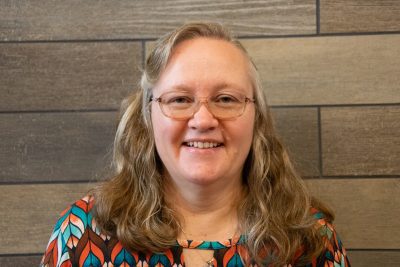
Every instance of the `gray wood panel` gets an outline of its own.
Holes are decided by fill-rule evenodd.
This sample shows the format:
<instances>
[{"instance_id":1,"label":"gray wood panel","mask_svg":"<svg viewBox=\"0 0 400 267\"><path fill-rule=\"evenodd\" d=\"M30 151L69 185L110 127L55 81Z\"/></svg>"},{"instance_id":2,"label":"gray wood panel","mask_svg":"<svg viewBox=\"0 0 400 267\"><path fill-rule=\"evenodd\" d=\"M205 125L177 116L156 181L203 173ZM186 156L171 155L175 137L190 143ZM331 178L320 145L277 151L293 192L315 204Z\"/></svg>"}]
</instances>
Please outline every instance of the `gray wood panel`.
<instances>
[{"instance_id":1,"label":"gray wood panel","mask_svg":"<svg viewBox=\"0 0 400 267\"><path fill-rule=\"evenodd\" d=\"M0 40L6 41L15 40L50 40L85 39L153 38L157 37L185 22L192 21L217 21L222 22L233 29L235 33L242 35L289 34L311 34L316 32L316 8L315 1L311 0L290 1L280 0L271 2L257 1L222 0L214 1L205 0L201 1L178 0L164 1L159 0L147 1L93 1L58 1L44 0L39 3L28 1L14 1L2 0L0 12Z\"/></svg>"},{"instance_id":2,"label":"gray wood panel","mask_svg":"<svg viewBox=\"0 0 400 267\"><path fill-rule=\"evenodd\" d=\"M29 253L44 253L53 228L60 214L64 210L72 203L84 196L85 196L90 186L86 184L78 183L74 184L10 185L0 185L0 194L2 197L0 204L0 214L2 219L0 221L0 227L2 234L0 245L0 254L6 254Z\"/></svg>"},{"instance_id":3,"label":"gray wood panel","mask_svg":"<svg viewBox=\"0 0 400 267\"><path fill-rule=\"evenodd\" d=\"M400 175L400 106L379 106L375 107L321 108L322 147L323 169L323 175Z\"/></svg>"},{"instance_id":4,"label":"gray wood panel","mask_svg":"<svg viewBox=\"0 0 400 267\"><path fill-rule=\"evenodd\" d=\"M122 98L137 87L137 83L140 74L139 69L142 63L142 45L138 42L87 42L77 43L69 42L67 43L4 43L0 44L0 111L83 109L102 109L117 108Z\"/></svg>"},{"instance_id":5,"label":"gray wood panel","mask_svg":"<svg viewBox=\"0 0 400 267\"><path fill-rule=\"evenodd\" d=\"M336 218L335 222L336 228L346 248L365 249L400 249L400 216L400 176L399 178L387 179L380 178L374 179L309 179L307 181L312 193L327 203L333 208L336 214Z\"/></svg>"},{"instance_id":6,"label":"gray wood panel","mask_svg":"<svg viewBox=\"0 0 400 267\"><path fill-rule=\"evenodd\" d=\"M325 200L335 209L337 216L336 222L337 228L346 248L371 249L400 249L400 234L398 230L400 226L400 198L393 197L400 194L400 178L398 179L345 179L341 180L327 179L308 179L307 182L313 193ZM0 217L4 219L0 221L0 228L3 234L0 246L0 254L25 253L43 253L58 215L67 205L83 196L89 186L85 184L42 184L40 185L0 185L0 194L2 198L0 205Z\"/></svg>"},{"instance_id":7,"label":"gray wood panel","mask_svg":"<svg viewBox=\"0 0 400 267\"><path fill-rule=\"evenodd\" d=\"M19 267L34 266L38 266L41 260L42 256L20 255L22 256L0 256L0 266L5 267Z\"/></svg>"},{"instance_id":8,"label":"gray wood panel","mask_svg":"<svg viewBox=\"0 0 400 267\"><path fill-rule=\"evenodd\" d=\"M45 181L66 181L89 180L94 178L96 174L101 176L106 170L107 162L110 158L113 138L117 119L117 112L73 112L69 113L44 113L0 114L0 125L4 126L0 134L0 182Z\"/></svg>"},{"instance_id":9,"label":"gray wood panel","mask_svg":"<svg viewBox=\"0 0 400 267\"><path fill-rule=\"evenodd\" d=\"M362 267L363 266L377 266L392 267L396 267L400 266L400 251L348 251L349 258L352 265L356 267L358 266Z\"/></svg>"},{"instance_id":10,"label":"gray wood panel","mask_svg":"<svg viewBox=\"0 0 400 267\"><path fill-rule=\"evenodd\" d=\"M356 36L324 37L267 39L247 40L243 41L250 54L258 67L261 75L263 86L272 105L312 105L386 103L400 103L400 96L398 84L400 84L400 42L400 34L398 35Z\"/></svg>"},{"instance_id":11,"label":"gray wood panel","mask_svg":"<svg viewBox=\"0 0 400 267\"><path fill-rule=\"evenodd\" d=\"M357 0L320 0L320 32L323 33L348 32L375 32L400 31L400 1L396 0L365 0L361 1Z\"/></svg>"},{"instance_id":12,"label":"gray wood panel","mask_svg":"<svg viewBox=\"0 0 400 267\"><path fill-rule=\"evenodd\" d=\"M288 150L292 160L302 176L320 176L319 167L318 129L317 108L273 108L272 111L277 130Z\"/></svg>"}]
</instances>

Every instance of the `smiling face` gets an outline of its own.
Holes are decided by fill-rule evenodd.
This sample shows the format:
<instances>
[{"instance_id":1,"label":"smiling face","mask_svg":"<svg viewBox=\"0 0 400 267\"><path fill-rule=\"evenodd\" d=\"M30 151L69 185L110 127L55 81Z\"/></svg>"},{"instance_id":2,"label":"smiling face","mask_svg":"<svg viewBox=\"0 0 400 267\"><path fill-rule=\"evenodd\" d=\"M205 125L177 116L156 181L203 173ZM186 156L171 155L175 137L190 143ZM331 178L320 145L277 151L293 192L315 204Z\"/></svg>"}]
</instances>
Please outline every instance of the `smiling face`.
<instances>
[{"instance_id":1,"label":"smiling face","mask_svg":"<svg viewBox=\"0 0 400 267\"><path fill-rule=\"evenodd\" d=\"M252 141L255 116L255 108L253 103L248 103L243 114L236 118L228 120L217 120L203 103L193 116L185 120L178 120L167 117L163 114L158 103L152 100L151 109L151 117L157 151L164 165L165 174L177 184L181 185L192 183L204 185L216 183L223 185L230 183L240 183L243 166L249 152ZM184 91L198 98L205 98L221 92L232 92L244 95L250 99L254 98L253 89L249 73L249 62L241 50L226 41L207 38L196 38L184 41L176 46L166 66L153 90L153 94L156 98L166 93Z\"/></svg>"}]
</instances>

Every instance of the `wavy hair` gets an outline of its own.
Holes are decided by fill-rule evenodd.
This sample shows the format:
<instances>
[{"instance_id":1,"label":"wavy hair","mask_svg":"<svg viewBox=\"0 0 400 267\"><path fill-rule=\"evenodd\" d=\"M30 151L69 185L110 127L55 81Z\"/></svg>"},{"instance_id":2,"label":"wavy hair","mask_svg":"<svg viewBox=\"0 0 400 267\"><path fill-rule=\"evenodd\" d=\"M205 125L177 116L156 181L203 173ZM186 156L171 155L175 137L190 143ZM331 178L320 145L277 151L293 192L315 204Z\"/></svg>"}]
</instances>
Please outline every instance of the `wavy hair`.
<instances>
[{"instance_id":1,"label":"wavy hair","mask_svg":"<svg viewBox=\"0 0 400 267\"><path fill-rule=\"evenodd\" d=\"M113 161L116 172L113 177L97 186L93 191L95 198L94 215L99 226L106 233L115 236L130 250L160 252L175 244L180 228L177 214L168 206L164 198L163 190L162 163L156 151L150 116L149 105L152 94L152 89L167 64L171 54L176 46L185 40L203 37L226 41L240 49L249 61L249 74L251 78L255 95L256 113L252 145L243 170L243 178L246 194L238 209L240 228L245 235L250 259L260 265L267 264L262 256L266 248L272 248L275 253L268 259L278 265L289 263L293 260L296 251L301 247L305 252L303 262L320 253L324 245L316 227L316 222L311 213L311 206L323 211L329 222L334 219L332 212L319 202L310 196L301 178L296 172L285 149L275 131L271 115L256 67L244 47L222 25L215 23L189 23L181 27L159 39L147 59L141 80L141 88L124 100L121 106L121 114L114 142L114 156Z\"/></svg>"}]
</instances>

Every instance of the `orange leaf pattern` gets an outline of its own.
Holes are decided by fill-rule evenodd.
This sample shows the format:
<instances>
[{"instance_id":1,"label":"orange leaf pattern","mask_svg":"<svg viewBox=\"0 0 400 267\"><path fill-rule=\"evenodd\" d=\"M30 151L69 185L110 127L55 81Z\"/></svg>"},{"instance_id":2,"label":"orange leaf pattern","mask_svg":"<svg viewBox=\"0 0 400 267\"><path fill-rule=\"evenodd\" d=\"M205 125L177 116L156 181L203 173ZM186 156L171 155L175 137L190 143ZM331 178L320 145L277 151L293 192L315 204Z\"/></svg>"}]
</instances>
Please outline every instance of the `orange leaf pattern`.
<instances>
[{"instance_id":1,"label":"orange leaf pattern","mask_svg":"<svg viewBox=\"0 0 400 267\"><path fill-rule=\"evenodd\" d=\"M206 249L214 251L213 263L215 267L238 267L245 266L244 262L248 262L249 254L245 245L246 239L244 235L221 242L209 241L178 240L176 245L168 249L163 253L145 253L127 250L116 238L102 234L91 212L94 201L93 197L87 195L62 212L60 218L57 222L52 233L44 255L41 260L40 267L87 267L139 266L144 267L181 267L185 266L183 254L183 249ZM346 251L332 225L326 222L322 213L313 210L314 215L317 220L321 234L326 241L326 250L318 257L313 259L306 267L323 267L327 266L342 267L350 266ZM261 253L267 262L274 257L275 250L268 248ZM300 248L296 254L295 259L300 258L304 248ZM295 260L286 266L294 267L296 264ZM256 267L254 262L246 265ZM266 266L273 267L267 263Z\"/></svg>"}]
</instances>

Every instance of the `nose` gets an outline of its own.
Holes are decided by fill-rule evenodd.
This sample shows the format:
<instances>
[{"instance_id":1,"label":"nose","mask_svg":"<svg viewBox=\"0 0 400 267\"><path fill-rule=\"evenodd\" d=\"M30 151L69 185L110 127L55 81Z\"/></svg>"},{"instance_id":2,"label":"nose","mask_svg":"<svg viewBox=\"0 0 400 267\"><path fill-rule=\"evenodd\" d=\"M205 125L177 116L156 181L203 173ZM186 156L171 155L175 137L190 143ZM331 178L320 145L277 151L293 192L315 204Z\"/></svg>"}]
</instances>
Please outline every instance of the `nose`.
<instances>
[{"instance_id":1,"label":"nose","mask_svg":"<svg viewBox=\"0 0 400 267\"><path fill-rule=\"evenodd\" d=\"M219 122L209 110L209 109L206 102L205 101L201 101L197 110L189 120L188 122L188 126L193 129L196 129L202 131L206 131L214 129L217 127Z\"/></svg>"}]
</instances>

